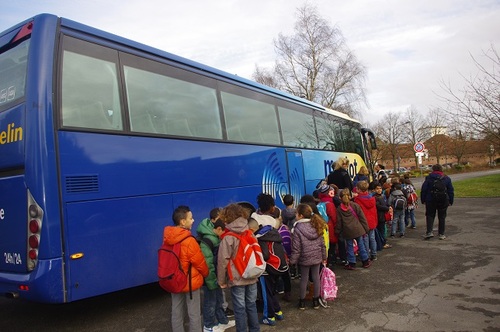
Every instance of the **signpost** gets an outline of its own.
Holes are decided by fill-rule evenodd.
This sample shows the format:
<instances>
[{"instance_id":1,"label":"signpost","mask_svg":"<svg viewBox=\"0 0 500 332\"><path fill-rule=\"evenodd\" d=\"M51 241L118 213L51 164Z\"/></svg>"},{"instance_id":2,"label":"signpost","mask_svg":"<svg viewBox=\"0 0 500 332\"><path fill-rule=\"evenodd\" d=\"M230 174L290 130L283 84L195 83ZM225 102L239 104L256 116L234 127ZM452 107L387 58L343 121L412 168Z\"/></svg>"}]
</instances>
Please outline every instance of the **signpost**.
<instances>
[{"instance_id":1,"label":"signpost","mask_svg":"<svg viewBox=\"0 0 500 332\"><path fill-rule=\"evenodd\" d=\"M421 173L421 177L422 175L422 158L425 154L425 146L423 142L416 142L414 146L415 155L418 159L418 162Z\"/></svg>"}]
</instances>

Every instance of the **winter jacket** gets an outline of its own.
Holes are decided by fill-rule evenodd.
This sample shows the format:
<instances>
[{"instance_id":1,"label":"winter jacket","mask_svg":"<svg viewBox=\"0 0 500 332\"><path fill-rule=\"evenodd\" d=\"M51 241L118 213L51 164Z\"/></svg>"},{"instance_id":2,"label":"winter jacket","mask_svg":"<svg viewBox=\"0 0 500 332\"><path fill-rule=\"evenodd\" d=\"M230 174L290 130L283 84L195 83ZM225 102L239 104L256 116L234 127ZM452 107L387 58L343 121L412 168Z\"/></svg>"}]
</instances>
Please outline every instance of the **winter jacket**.
<instances>
[{"instance_id":1,"label":"winter jacket","mask_svg":"<svg viewBox=\"0 0 500 332\"><path fill-rule=\"evenodd\" d=\"M270 257L270 253L268 245L269 241L273 243L275 255L279 257L283 265L281 266L287 266L287 259L285 250L282 243L282 239L280 234L278 230L269 225L260 228L260 229L255 232L256 237L262 250L263 257L266 262L268 262ZM266 272L270 274L274 274L278 272L267 264L266 265Z\"/></svg>"},{"instance_id":2,"label":"winter jacket","mask_svg":"<svg viewBox=\"0 0 500 332\"><path fill-rule=\"evenodd\" d=\"M291 242L292 242L290 229L284 224L282 224L278 230L279 233L282 239L282 244L288 257L291 255Z\"/></svg>"},{"instance_id":3,"label":"winter jacket","mask_svg":"<svg viewBox=\"0 0 500 332\"><path fill-rule=\"evenodd\" d=\"M398 196L402 196L405 200L405 204L404 209L406 208L406 197L402 190L394 190L390 193L388 201L388 205L394 207L393 204Z\"/></svg>"},{"instance_id":4,"label":"winter jacket","mask_svg":"<svg viewBox=\"0 0 500 332\"><path fill-rule=\"evenodd\" d=\"M328 222L329 241L332 243L337 243L338 241L338 236L334 233L335 226L337 222L337 216L335 204L332 203L332 197L331 197L327 194L320 193L318 196L321 202L325 202L326 206L326 213L328 217L327 224Z\"/></svg>"},{"instance_id":5,"label":"winter jacket","mask_svg":"<svg viewBox=\"0 0 500 332\"><path fill-rule=\"evenodd\" d=\"M442 172L434 171L426 177L421 189L421 202L424 204L432 202L432 197L431 190L434 184L434 180L440 177L444 177L442 178L443 183L446 187L449 201L449 205L453 205L454 199L454 190L451 179Z\"/></svg>"},{"instance_id":6,"label":"winter jacket","mask_svg":"<svg viewBox=\"0 0 500 332\"><path fill-rule=\"evenodd\" d=\"M191 263L191 290L196 290L202 287L205 277L207 277L209 273L209 269L205 261L205 258L197 241L191 234L190 230L177 226L168 226L164 228L163 239L164 243L171 245L173 245L181 241L181 244L179 257L183 271L188 271L190 265ZM189 292L189 281L181 292L182 293Z\"/></svg>"},{"instance_id":7,"label":"winter jacket","mask_svg":"<svg viewBox=\"0 0 500 332\"><path fill-rule=\"evenodd\" d=\"M203 219L197 228L198 237L203 240L200 241L200 246L206 262L209 269L209 275L205 279L205 284L208 289L213 290L219 288L217 281L216 272L217 256L213 253L217 253L220 240L218 236L214 232L213 222L208 218ZM209 241L212 243L212 247L210 247L205 241Z\"/></svg>"},{"instance_id":8,"label":"winter jacket","mask_svg":"<svg viewBox=\"0 0 500 332\"><path fill-rule=\"evenodd\" d=\"M388 212L390 207L387 203L383 194L379 194L381 195L375 195L377 212L378 221L378 225L384 225L386 222L385 217L385 213Z\"/></svg>"},{"instance_id":9,"label":"winter jacket","mask_svg":"<svg viewBox=\"0 0 500 332\"><path fill-rule=\"evenodd\" d=\"M354 198L354 202L358 204L362 209L367 221L369 229L372 230L376 228L378 224L377 210L376 203L376 199L370 195L366 192L364 193L360 193Z\"/></svg>"},{"instance_id":10,"label":"winter jacket","mask_svg":"<svg viewBox=\"0 0 500 332\"><path fill-rule=\"evenodd\" d=\"M363 174L361 174L357 173L353 180L353 186L356 187L357 183L360 181L365 181L369 183L370 182L368 176Z\"/></svg>"},{"instance_id":11,"label":"winter jacket","mask_svg":"<svg viewBox=\"0 0 500 332\"><path fill-rule=\"evenodd\" d=\"M347 171L343 168L338 168L340 169L335 170L328 175L327 180L327 184L334 184L340 189L348 188L352 191L353 190L353 186L352 181Z\"/></svg>"},{"instance_id":12,"label":"winter jacket","mask_svg":"<svg viewBox=\"0 0 500 332\"><path fill-rule=\"evenodd\" d=\"M369 232L368 224L364 214L361 208L357 203L351 202L348 207L343 204L337 209L337 224L335 228L335 234L342 234L344 239L348 240L357 238ZM351 207L355 211L355 215L351 210Z\"/></svg>"},{"instance_id":13,"label":"winter jacket","mask_svg":"<svg viewBox=\"0 0 500 332\"><path fill-rule=\"evenodd\" d=\"M408 201L408 198L411 193L416 193L416 191L413 185L411 184L402 184L402 190L405 195L407 199L407 209L411 210L415 209L417 205L417 201L414 202L410 204Z\"/></svg>"},{"instance_id":14,"label":"winter jacket","mask_svg":"<svg viewBox=\"0 0 500 332\"><path fill-rule=\"evenodd\" d=\"M257 282L258 278L253 278L245 279L241 277L231 260L235 258L240 243L238 238L228 235L222 238L219 247L217 265L217 280L219 285L228 285L229 287L250 285ZM240 217L230 223L226 224L226 233L230 231L239 234L248 229L248 220L242 217ZM228 264L233 276L233 280L229 280L228 273Z\"/></svg>"},{"instance_id":15,"label":"winter jacket","mask_svg":"<svg viewBox=\"0 0 500 332\"><path fill-rule=\"evenodd\" d=\"M252 212L251 218L255 219L258 223L260 226L264 226L269 225L275 228L277 228L277 225L279 225L278 221L273 217L269 215L261 214L254 212L253 214Z\"/></svg>"},{"instance_id":16,"label":"winter jacket","mask_svg":"<svg viewBox=\"0 0 500 332\"><path fill-rule=\"evenodd\" d=\"M304 266L311 266L316 265L327 259L326 249L323 235L318 235L317 231L310 222L310 219L301 219L296 222L292 235L292 252L290 258L290 264L298 264Z\"/></svg>"}]
</instances>

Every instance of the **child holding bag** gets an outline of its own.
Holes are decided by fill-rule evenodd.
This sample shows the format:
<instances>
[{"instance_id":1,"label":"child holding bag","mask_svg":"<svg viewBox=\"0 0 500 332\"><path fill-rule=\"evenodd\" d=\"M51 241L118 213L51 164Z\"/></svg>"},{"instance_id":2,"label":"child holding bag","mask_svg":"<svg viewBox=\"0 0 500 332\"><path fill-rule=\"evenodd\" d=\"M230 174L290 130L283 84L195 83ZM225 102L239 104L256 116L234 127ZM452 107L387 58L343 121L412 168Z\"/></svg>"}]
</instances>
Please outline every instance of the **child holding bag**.
<instances>
[{"instance_id":1,"label":"child holding bag","mask_svg":"<svg viewBox=\"0 0 500 332\"><path fill-rule=\"evenodd\" d=\"M344 266L346 270L356 270L356 257L354 253L354 241L355 239L358 245L358 250L364 268L368 268L372 265L362 237L370 231L364 214L359 205L351 201L351 193L349 189L346 188L340 191L341 204L337 210L337 223L335 229L335 233L342 236L346 240L347 250L348 265Z\"/></svg>"}]
</instances>

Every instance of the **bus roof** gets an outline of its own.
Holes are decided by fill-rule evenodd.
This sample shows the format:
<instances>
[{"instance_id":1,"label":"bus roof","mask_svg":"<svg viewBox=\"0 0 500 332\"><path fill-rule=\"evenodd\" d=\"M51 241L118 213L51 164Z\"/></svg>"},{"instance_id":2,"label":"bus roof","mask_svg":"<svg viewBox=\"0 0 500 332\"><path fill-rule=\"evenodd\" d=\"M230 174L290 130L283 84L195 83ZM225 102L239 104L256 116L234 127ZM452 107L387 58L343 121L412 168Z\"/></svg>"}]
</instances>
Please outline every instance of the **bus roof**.
<instances>
[{"instance_id":1,"label":"bus roof","mask_svg":"<svg viewBox=\"0 0 500 332\"><path fill-rule=\"evenodd\" d=\"M360 122L345 114L331 109L328 109L321 105L316 103L293 95L285 92L256 82L200 63L141 43L95 28L89 26L69 19L50 14L45 13L34 16L15 26L18 27L30 21L35 20L39 17L56 19L60 19L61 26L74 30L83 32L96 37L134 49L141 52L145 52L157 57L165 58L180 64L186 66L211 74L224 78L234 83L240 84L251 87L265 93L277 95L287 99L315 109L320 110L345 119L349 121ZM12 28L2 32L2 34L12 30Z\"/></svg>"}]
</instances>

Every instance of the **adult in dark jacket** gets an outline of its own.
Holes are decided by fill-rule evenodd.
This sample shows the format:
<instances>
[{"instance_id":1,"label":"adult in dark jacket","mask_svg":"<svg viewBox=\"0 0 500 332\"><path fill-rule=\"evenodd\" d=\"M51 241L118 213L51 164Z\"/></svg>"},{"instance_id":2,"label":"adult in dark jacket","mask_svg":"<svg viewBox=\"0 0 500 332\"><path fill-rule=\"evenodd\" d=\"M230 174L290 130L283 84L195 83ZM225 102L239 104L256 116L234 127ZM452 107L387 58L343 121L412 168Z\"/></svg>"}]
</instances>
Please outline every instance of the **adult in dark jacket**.
<instances>
[{"instance_id":1,"label":"adult in dark jacket","mask_svg":"<svg viewBox=\"0 0 500 332\"><path fill-rule=\"evenodd\" d=\"M432 166L432 172L426 177L421 189L421 200L422 204L425 204L427 230L424 236L425 239L429 239L433 237L433 230L434 220L437 212L439 224L438 229L439 239L443 240L446 239L445 232L445 221L447 213L447 208L453 204L454 200L454 190L451 179L443 173L442 165L436 164ZM441 195L434 193L435 184L436 180L441 181L445 188L445 194Z\"/></svg>"},{"instance_id":2,"label":"adult in dark jacket","mask_svg":"<svg viewBox=\"0 0 500 332\"><path fill-rule=\"evenodd\" d=\"M335 162L335 167L334 171L329 174L327 178L327 184L334 184L340 189L348 188L351 192L353 189L353 183L351 178L348 172L349 163L349 159L345 157L340 157L336 163Z\"/></svg>"}]
</instances>

